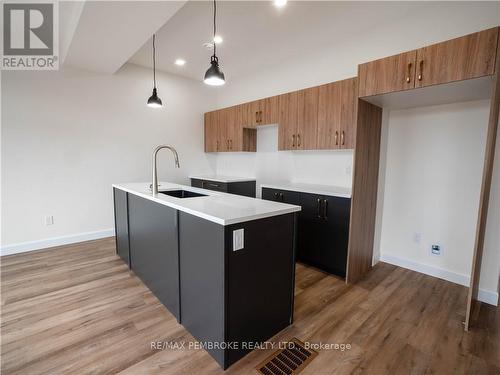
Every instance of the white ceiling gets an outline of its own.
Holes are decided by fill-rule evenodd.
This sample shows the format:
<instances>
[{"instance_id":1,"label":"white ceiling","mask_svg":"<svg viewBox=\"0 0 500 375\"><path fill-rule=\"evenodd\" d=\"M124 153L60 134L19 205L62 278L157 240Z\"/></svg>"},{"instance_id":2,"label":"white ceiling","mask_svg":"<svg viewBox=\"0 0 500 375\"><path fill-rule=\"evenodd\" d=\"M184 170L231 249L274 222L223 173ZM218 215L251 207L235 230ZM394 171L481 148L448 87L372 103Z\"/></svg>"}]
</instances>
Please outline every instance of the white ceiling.
<instances>
[{"instance_id":1,"label":"white ceiling","mask_svg":"<svg viewBox=\"0 0 500 375\"><path fill-rule=\"evenodd\" d=\"M283 8L277 9L271 1L218 1L218 32L224 39L223 43L216 48L226 78L230 79L263 69L267 66L278 64L292 58L298 58L309 51L316 51L321 48L335 48L332 46L356 35L403 17L408 17L418 8L422 7L426 2L375 2L291 1ZM203 43L211 41L212 33L212 1L188 1L157 33L157 69L200 80L209 65L211 51L203 47ZM151 42L150 39L129 61L147 67L152 67ZM184 58L187 62L185 66L179 67L173 64L176 58Z\"/></svg>"},{"instance_id":2,"label":"white ceiling","mask_svg":"<svg viewBox=\"0 0 500 375\"><path fill-rule=\"evenodd\" d=\"M185 1L82 1L62 3L60 18L61 18L62 34L71 28L72 23L68 19L76 19L77 25L73 27L72 40L64 60L65 64L101 73L114 74L150 37L157 30L163 25L184 5ZM67 42L61 36L63 47Z\"/></svg>"}]
</instances>

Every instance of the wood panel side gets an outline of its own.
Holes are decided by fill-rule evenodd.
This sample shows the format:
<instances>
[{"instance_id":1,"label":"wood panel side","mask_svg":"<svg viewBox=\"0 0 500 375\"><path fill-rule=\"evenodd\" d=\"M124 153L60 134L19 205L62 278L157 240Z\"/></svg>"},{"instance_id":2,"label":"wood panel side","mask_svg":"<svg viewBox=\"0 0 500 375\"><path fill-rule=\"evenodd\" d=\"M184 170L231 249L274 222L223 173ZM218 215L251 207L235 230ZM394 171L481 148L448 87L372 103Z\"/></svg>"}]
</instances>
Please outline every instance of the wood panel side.
<instances>
[{"instance_id":1,"label":"wood panel side","mask_svg":"<svg viewBox=\"0 0 500 375\"><path fill-rule=\"evenodd\" d=\"M204 118L204 134L205 152L218 152L218 133L219 111L213 111L205 113Z\"/></svg>"},{"instance_id":2,"label":"wood panel side","mask_svg":"<svg viewBox=\"0 0 500 375\"><path fill-rule=\"evenodd\" d=\"M374 242L376 209L379 167L382 109L359 98L358 103L355 152L354 159L353 190L352 190L348 253L346 283L353 283L361 279L372 267L373 246Z\"/></svg>"},{"instance_id":3,"label":"wood panel side","mask_svg":"<svg viewBox=\"0 0 500 375\"><path fill-rule=\"evenodd\" d=\"M488 128L487 133L485 156L484 160L482 181L480 197L474 249L469 290L467 300L465 327L466 332L470 329L472 322L473 311L477 303L477 299L483 250L486 228L489 201L495 154L495 150L498 127L500 106L500 40L497 45L494 81L492 89Z\"/></svg>"}]
</instances>

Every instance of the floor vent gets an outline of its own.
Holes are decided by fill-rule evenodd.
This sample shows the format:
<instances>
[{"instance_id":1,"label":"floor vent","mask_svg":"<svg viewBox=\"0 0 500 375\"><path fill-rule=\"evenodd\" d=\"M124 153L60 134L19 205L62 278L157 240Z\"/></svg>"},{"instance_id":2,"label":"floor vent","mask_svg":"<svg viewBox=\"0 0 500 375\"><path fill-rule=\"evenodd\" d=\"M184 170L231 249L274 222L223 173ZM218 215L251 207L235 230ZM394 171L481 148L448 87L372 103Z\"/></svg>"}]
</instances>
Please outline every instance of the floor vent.
<instances>
[{"instance_id":1,"label":"floor vent","mask_svg":"<svg viewBox=\"0 0 500 375\"><path fill-rule=\"evenodd\" d=\"M287 343L283 349L279 349L268 357L256 367L258 372L265 375L282 375L297 374L305 368L318 354L316 351L310 349L306 349L303 342L294 337L292 340Z\"/></svg>"}]
</instances>

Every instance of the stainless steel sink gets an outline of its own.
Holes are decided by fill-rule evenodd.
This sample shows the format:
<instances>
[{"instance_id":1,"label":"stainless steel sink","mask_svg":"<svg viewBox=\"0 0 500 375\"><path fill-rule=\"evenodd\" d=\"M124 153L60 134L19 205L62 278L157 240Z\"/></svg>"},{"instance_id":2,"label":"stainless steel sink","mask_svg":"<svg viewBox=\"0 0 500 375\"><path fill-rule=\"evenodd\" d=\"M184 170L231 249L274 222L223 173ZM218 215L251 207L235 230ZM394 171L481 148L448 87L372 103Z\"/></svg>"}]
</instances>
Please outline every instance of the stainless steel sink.
<instances>
[{"instance_id":1,"label":"stainless steel sink","mask_svg":"<svg viewBox=\"0 0 500 375\"><path fill-rule=\"evenodd\" d=\"M158 193L178 198L187 198L198 197L207 196L204 194L202 194L190 191L182 190L170 190L168 191L161 191Z\"/></svg>"}]
</instances>

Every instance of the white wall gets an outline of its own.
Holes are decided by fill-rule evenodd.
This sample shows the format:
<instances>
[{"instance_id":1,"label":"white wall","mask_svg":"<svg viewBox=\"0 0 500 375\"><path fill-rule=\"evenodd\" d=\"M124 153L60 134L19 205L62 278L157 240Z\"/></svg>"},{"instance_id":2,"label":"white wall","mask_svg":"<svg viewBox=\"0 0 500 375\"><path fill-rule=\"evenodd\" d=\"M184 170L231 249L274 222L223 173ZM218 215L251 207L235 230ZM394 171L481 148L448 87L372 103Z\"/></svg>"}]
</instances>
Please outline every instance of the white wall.
<instances>
[{"instance_id":1,"label":"white wall","mask_svg":"<svg viewBox=\"0 0 500 375\"><path fill-rule=\"evenodd\" d=\"M464 285L468 284L471 267L481 183L489 108L489 100L430 107L390 111L388 115L387 142L385 173L382 177L384 181L383 202L379 208L381 215L380 255L382 260L429 272ZM497 234L499 209L493 203L499 199L494 189L488 227L488 241L482 283L483 289L495 291L498 280L498 267L500 263L499 242L491 241ZM439 244L442 248L441 256L430 255L431 244ZM496 171L493 186L500 186L500 174Z\"/></svg>"},{"instance_id":2,"label":"white wall","mask_svg":"<svg viewBox=\"0 0 500 375\"><path fill-rule=\"evenodd\" d=\"M127 65L115 75L101 75L74 69L67 69L56 72L3 71L2 79L2 253L37 247L40 243L22 245L27 242L97 231L96 236L108 234L113 227L112 183L150 180L151 153L155 145L165 143L173 145L179 152L181 169L175 170L171 154L161 152L159 163L160 178L186 183L188 174L211 169L210 163L203 151L203 113L214 106L212 91L200 82L160 73L158 79L159 94L165 106L161 109L151 109L144 104L151 93L151 71L132 65ZM48 227L42 222L45 215L54 215L54 225ZM59 243L49 241L44 244Z\"/></svg>"},{"instance_id":3,"label":"white wall","mask_svg":"<svg viewBox=\"0 0 500 375\"><path fill-rule=\"evenodd\" d=\"M396 112L384 111L381 162L381 182L379 190L375 258L396 253L410 266L432 273L442 268L446 277L460 275L453 280L464 282L470 272L472 244L474 233L484 146L484 130L487 114L487 104L483 102ZM218 108L260 98L355 76L358 64L499 25L500 2L432 3L407 17L382 25L368 34L356 35L342 44L327 46L318 51L308 51L306 46L300 46L300 57L284 61L256 74L231 80L219 91ZM344 185L350 181L346 173L352 165L352 156L345 152L281 152L269 155L258 145L258 153L250 155L219 154L214 157L217 173L255 175L261 182L276 175L278 179L299 180ZM497 155L486 238L480 289L497 293L500 261L499 249L500 206L499 159ZM440 258L425 256L427 242L439 240L444 244L444 255ZM442 183L424 189L420 197L413 196L418 192L412 184L415 179L420 185L437 176ZM423 236L420 254L416 254L412 233L418 225ZM434 139L430 145L425 139L413 140L414 136L423 137L422 128L429 130L433 124L436 129L432 131ZM398 165L412 155L408 172L401 167L396 171L391 170L394 164ZM417 168L421 160L427 162L432 161L431 168L423 172ZM439 210L437 214L428 213L431 201ZM412 215L406 214L399 209L411 205ZM396 196L391 196L397 189L398 183L404 184ZM423 124L418 131L408 125ZM402 139L408 139L403 148L398 142ZM471 156L465 166L463 160L466 155ZM259 132L258 144L261 140L265 132ZM452 197L460 202L451 204ZM445 149L438 146L448 144Z\"/></svg>"}]
</instances>

